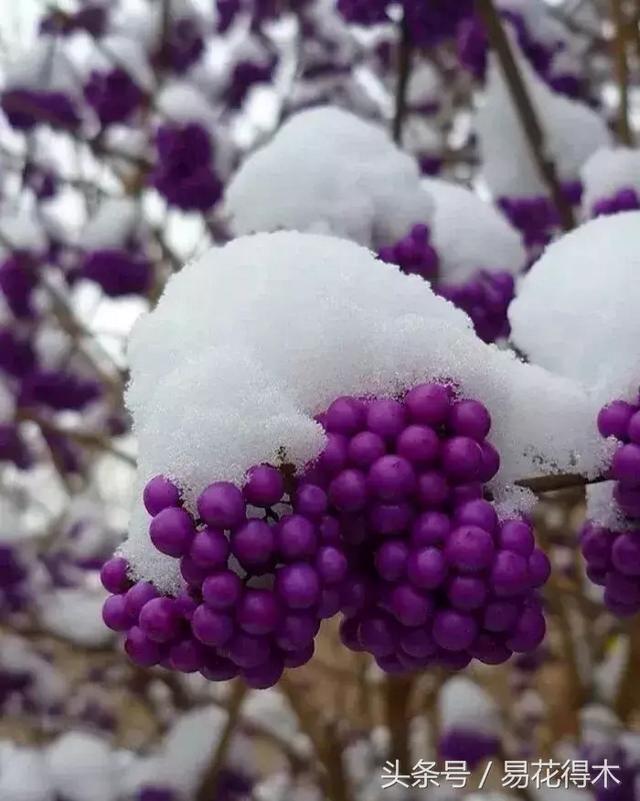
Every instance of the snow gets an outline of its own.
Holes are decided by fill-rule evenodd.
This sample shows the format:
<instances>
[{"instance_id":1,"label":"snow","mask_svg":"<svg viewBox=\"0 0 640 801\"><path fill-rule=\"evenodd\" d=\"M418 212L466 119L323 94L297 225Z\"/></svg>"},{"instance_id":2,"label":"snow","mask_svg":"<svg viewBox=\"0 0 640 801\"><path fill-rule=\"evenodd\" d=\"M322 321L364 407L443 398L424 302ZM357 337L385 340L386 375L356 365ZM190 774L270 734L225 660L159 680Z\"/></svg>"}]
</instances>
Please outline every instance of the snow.
<instances>
[{"instance_id":1,"label":"snow","mask_svg":"<svg viewBox=\"0 0 640 801\"><path fill-rule=\"evenodd\" d=\"M45 761L40 751L34 748L20 747L12 743L0 741L0 798L15 801L54 801L54 792Z\"/></svg>"},{"instance_id":2,"label":"snow","mask_svg":"<svg viewBox=\"0 0 640 801\"><path fill-rule=\"evenodd\" d=\"M78 83L71 64L61 49L56 38L41 36L31 43L28 50L23 52L9 63L4 70L4 87L11 89L31 89L43 91L58 91L73 95L77 93Z\"/></svg>"},{"instance_id":3,"label":"snow","mask_svg":"<svg viewBox=\"0 0 640 801\"><path fill-rule=\"evenodd\" d=\"M494 206L484 201L473 191L463 186L439 179L426 179L423 184L435 203L433 223L433 242L439 256L442 280L453 283L464 282L480 269L503 270L516 274L521 271L526 262L526 253L519 234L498 211Z\"/></svg>"},{"instance_id":4,"label":"snow","mask_svg":"<svg viewBox=\"0 0 640 801\"><path fill-rule=\"evenodd\" d=\"M101 588L95 590L84 588L65 588L55 590L42 598L40 615L43 626L53 633L80 645L95 647L106 645L113 639L112 634L104 625L102 618L102 607L107 595Z\"/></svg>"},{"instance_id":5,"label":"snow","mask_svg":"<svg viewBox=\"0 0 640 801\"><path fill-rule=\"evenodd\" d=\"M169 83L161 90L156 99L157 107L161 114L165 115L173 122L182 124L190 122L198 122L208 128L213 129L217 119L210 100L190 82L176 80Z\"/></svg>"},{"instance_id":6,"label":"snow","mask_svg":"<svg viewBox=\"0 0 640 801\"><path fill-rule=\"evenodd\" d=\"M135 200L124 198L104 198L94 216L89 220L80 234L79 245L82 249L93 250L121 247L135 231L140 222L140 210Z\"/></svg>"},{"instance_id":7,"label":"snow","mask_svg":"<svg viewBox=\"0 0 640 801\"><path fill-rule=\"evenodd\" d=\"M148 517L140 501L142 485L159 472L177 480L191 509L198 494L213 480L243 481L246 470L255 463L276 462L283 447L288 461L299 469L319 454L326 439L314 416L343 394L389 396L429 379L448 377L458 382L461 394L483 400L495 421L491 439L502 455L502 467L493 487L503 497L514 480L548 471L581 471L589 475L598 473L602 459L595 411L588 394L572 381L519 361L513 354L479 341L466 315L433 292L422 278L404 275L396 266L382 263L361 246L336 238L291 231L240 238L191 262L171 278L155 309L137 322L128 345L132 379L126 396L139 444L138 484L128 543L123 547L136 575L153 579L163 590L179 586L177 563L149 546Z\"/></svg>"},{"instance_id":8,"label":"snow","mask_svg":"<svg viewBox=\"0 0 640 801\"><path fill-rule=\"evenodd\" d=\"M46 249L48 242L42 227L33 213L25 209L13 210L8 209L0 214L0 251L4 252L9 249L14 250L25 250L31 253L40 253Z\"/></svg>"},{"instance_id":9,"label":"snow","mask_svg":"<svg viewBox=\"0 0 640 801\"><path fill-rule=\"evenodd\" d=\"M482 175L494 196L536 196L548 193L534 161L501 70L495 58L491 55L486 86L475 120L482 160ZM582 165L596 150L609 144L611 136L602 117L584 104L553 92L536 75L514 46L513 50L516 55L520 70L544 133L547 152L554 161L559 178L564 181L577 179Z\"/></svg>"},{"instance_id":10,"label":"snow","mask_svg":"<svg viewBox=\"0 0 640 801\"><path fill-rule=\"evenodd\" d=\"M57 739L47 750L46 758L53 783L58 794L68 801L115 801L119 798L118 775L114 754L109 743L102 738L92 734L79 731L70 731Z\"/></svg>"},{"instance_id":11,"label":"snow","mask_svg":"<svg viewBox=\"0 0 640 801\"><path fill-rule=\"evenodd\" d=\"M603 403L623 395L633 397L640 382L640 316L638 312L640 305L640 212L627 212L590 221L550 245L520 284L518 295L509 309L513 342L534 362L563 376L582 383Z\"/></svg>"},{"instance_id":12,"label":"snow","mask_svg":"<svg viewBox=\"0 0 640 801\"><path fill-rule=\"evenodd\" d=\"M332 107L323 107L301 112L284 124L270 142L246 159L227 189L227 208L236 234L284 229L330 233L374 247L396 241L404 236L413 224L430 220L432 209L431 200L421 188L417 163L393 144L386 131L347 112Z\"/></svg>"},{"instance_id":13,"label":"snow","mask_svg":"<svg viewBox=\"0 0 640 801\"><path fill-rule=\"evenodd\" d=\"M439 73L436 69L430 62L421 60L412 69L407 88L407 102L410 107L420 107L432 104L437 104L442 100L443 82Z\"/></svg>"},{"instance_id":14,"label":"snow","mask_svg":"<svg viewBox=\"0 0 640 801\"><path fill-rule=\"evenodd\" d=\"M637 527L626 517L613 497L615 482L610 481L590 485L586 488L587 504L586 515L587 519L605 528L615 532L627 530L633 530ZM617 446L612 442L612 450Z\"/></svg>"},{"instance_id":15,"label":"snow","mask_svg":"<svg viewBox=\"0 0 640 801\"><path fill-rule=\"evenodd\" d=\"M621 189L631 188L640 193L640 150L623 147L612 147L599 149L585 163L581 171L581 178L584 186L583 203L583 208L586 215L590 213L594 203L598 200L609 197Z\"/></svg>"},{"instance_id":16,"label":"snow","mask_svg":"<svg viewBox=\"0 0 640 801\"><path fill-rule=\"evenodd\" d=\"M495 703L486 692L476 683L465 677L455 677L448 680L443 686L438 701L442 730L446 732L452 729L464 729L488 735L499 735L501 729L498 710Z\"/></svg>"},{"instance_id":17,"label":"snow","mask_svg":"<svg viewBox=\"0 0 640 801\"><path fill-rule=\"evenodd\" d=\"M151 90L154 85L154 73L140 44L129 37L122 35L111 35L101 39L99 48L92 48L86 66L87 71L96 70L103 72L109 71L117 67L125 70L137 85L144 90Z\"/></svg>"}]
</instances>

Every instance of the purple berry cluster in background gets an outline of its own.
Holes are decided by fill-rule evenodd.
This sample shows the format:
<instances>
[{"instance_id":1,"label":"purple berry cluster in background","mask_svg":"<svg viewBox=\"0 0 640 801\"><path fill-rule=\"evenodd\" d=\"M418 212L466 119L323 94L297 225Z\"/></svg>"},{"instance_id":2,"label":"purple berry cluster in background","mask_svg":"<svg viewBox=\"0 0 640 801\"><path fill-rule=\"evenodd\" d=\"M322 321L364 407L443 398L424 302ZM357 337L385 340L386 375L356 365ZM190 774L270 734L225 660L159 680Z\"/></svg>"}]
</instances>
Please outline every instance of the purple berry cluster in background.
<instances>
[{"instance_id":1,"label":"purple berry cluster in background","mask_svg":"<svg viewBox=\"0 0 640 801\"><path fill-rule=\"evenodd\" d=\"M630 617L640 611L640 404L616 399L603 408L598 417L598 428L602 436L615 438L619 442L612 459L610 477L614 482L613 499L620 511L620 525L617 531L591 521L587 522L581 534L581 549L587 565L587 573L591 581L605 588L604 601L610 611L621 617Z\"/></svg>"},{"instance_id":2,"label":"purple berry cluster in background","mask_svg":"<svg viewBox=\"0 0 640 801\"><path fill-rule=\"evenodd\" d=\"M348 649L369 651L386 672L407 672L438 664L460 670L473 658L489 664L503 663L514 653L534 650L544 637L545 623L537 591L549 576L549 560L535 545L532 525L521 519L500 520L492 504L484 498L484 485L498 472L499 455L487 440L491 422L486 408L475 400L458 400L452 387L436 383L419 385L399 399L339 398L318 418L327 433L327 444L318 458L299 478L284 480L283 472L268 464L250 468L243 490L228 482L213 483L197 497L197 516L186 511L176 485L159 475L146 485L143 502L152 518L148 534L156 549L178 560L186 588L176 597L161 596L149 581L130 582L126 560L118 556L104 566L101 580L112 594L103 607L107 626L127 634L125 647L131 659L142 665L162 664L177 671L199 672L213 681L240 675L253 687L274 685L285 667L303 666L311 657L321 620L343 613L342 638Z\"/></svg>"}]
</instances>

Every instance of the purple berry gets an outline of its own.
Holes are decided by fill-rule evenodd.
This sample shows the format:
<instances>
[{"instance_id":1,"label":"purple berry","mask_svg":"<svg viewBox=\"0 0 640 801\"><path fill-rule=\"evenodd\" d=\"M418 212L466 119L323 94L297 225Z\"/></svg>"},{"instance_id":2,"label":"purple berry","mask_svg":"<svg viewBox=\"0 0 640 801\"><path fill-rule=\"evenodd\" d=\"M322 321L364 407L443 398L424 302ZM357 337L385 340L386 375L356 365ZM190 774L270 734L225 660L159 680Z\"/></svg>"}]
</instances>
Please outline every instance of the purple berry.
<instances>
[{"instance_id":1,"label":"purple berry","mask_svg":"<svg viewBox=\"0 0 640 801\"><path fill-rule=\"evenodd\" d=\"M478 630L476 622L471 616L452 610L436 612L432 632L434 640L444 650L456 652L468 650L475 638Z\"/></svg>"},{"instance_id":2,"label":"purple berry","mask_svg":"<svg viewBox=\"0 0 640 801\"><path fill-rule=\"evenodd\" d=\"M528 558L533 553L535 542L533 532L530 526L522 520L508 520L501 524L498 536L498 544L500 549L514 552Z\"/></svg>"},{"instance_id":3,"label":"purple berry","mask_svg":"<svg viewBox=\"0 0 640 801\"><path fill-rule=\"evenodd\" d=\"M246 589L238 605L237 614L237 620L242 629L246 632L253 635L263 635L274 631L278 626L281 615L279 604L273 592L265 589Z\"/></svg>"},{"instance_id":4,"label":"purple berry","mask_svg":"<svg viewBox=\"0 0 640 801\"><path fill-rule=\"evenodd\" d=\"M102 613L103 620L106 626L114 631L127 631L131 626L133 622L132 618L127 610L125 598L123 595L112 595L106 599L103 606Z\"/></svg>"},{"instance_id":5,"label":"purple berry","mask_svg":"<svg viewBox=\"0 0 640 801\"><path fill-rule=\"evenodd\" d=\"M442 465L445 472L449 477L459 481L471 481L477 478L482 464L482 450L476 441L468 437L457 436L448 440L443 444L442 453Z\"/></svg>"},{"instance_id":6,"label":"purple berry","mask_svg":"<svg viewBox=\"0 0 640 801\"><path fill-rule=\"evenodd\" d=\"M231 550L242 566L249 571L263 571L272 565L276 549L276 539L272 527L263 520L255 519L250 519L239 528L233 531L231 535Z\"/></svg>"},{"instance_id":7,"label":"purple berry","mask_svg":"<svg viewBox=\"0 0 640 801\"><path fill-rule=\"evenodd\" d=\"M244 499L250 504L260 507L269 507L279 503L284 493L284 481L282 475L276 468L269 465L264 464L252 467L247 474L247 481L243 489Z\"/></svg>"},{"instance_id":8,"label":"purple berry","mask_svg":"<svg viewBox=\"0 0 640 801\"><path fill-rule=\"evenodd\" d=\"M156 548L163 553L178 558L188 552L195 535L193 522L189 514L183 509L172 507L168 507L159 512L152 520L149 529L150 538Z\"/></svg>"},{"instance_id":9,"label":"purple berry","mask_svg":"<svg viewBox=\"0 0 640 801\"><path fill-rule=\"evenodd\" d=\"M343 551L333 545L326 545L319 548L317 554L315 563L316 569L321 580L325 584L336 584L344 580L348 571L348 561Z\"/></svg>"},{"instance_id":10,"label":"purple berry","mask_svg":"<svg viewBox=\"0 0 640 801\"><path fill-rule=\"evenodd\" d=\"M410 462L399 456L388 455L380 458L371 466L368 477L368 484L374 494L381 499L387 501L393 501L402 500L412 492L416 484L416 476Z\"/></svg>"},{"instance_id":11,"label":"purple berry","mask_svg":"<svg viewBox=\"0 0 640 801\"><path fill-rule=\"evenodd\" d=\"M202 643L208 646L219 647L223 646L232 636L234 629L233 621L230 616L221 612L210 609L208 606L201 604L195 611L191 623L192 631L196 638Z\"/></svg>"},{"instance_id":12,"label":"purple berry","mask_svg":"<svg viewBox=\"0 0 640 801\"><path fill-rule=\"evenodd\" d=\"M238 576L230 570L224 570L219 572L208 575L202 585L202 595L205 604L215 610L226 610L235 606L239 601L242 594L242 582Z\"/></svg>"},{"instance_id":13,"label":"purple berry","mask_svg":"<svg viewBox=\"0 0 640 801\"><path fill-rule=\"evenodd\" d=\"M406 545L400 540L389 540L381 545L376 551L374 561L378 574L387 581L392 582L399 580L405 573L409 551Z\"/></svg>"},{"instance_id":14,"label":"purple berry","mask_svg":"<svg viewBox=\"0 0 640 801\"><path fill-rule=\"evenodd\" d=\"M495 550L491 534L478 526L466 525L457 528L452 532L446 544L445 553L447 561L450 565L463 572L477 572L490 566L494 560Z\"/></svg>"},{"instance_id":15,"label":"purple berry","mask_svg":"<svg viewBox=\"0 0 640 801\"><path fill-rule=\"evenodd\" d=\"M191 545L189 556L197 566L215 570L220 569L226 565L230 552L230 547L228 538L219 530L207 528L197 533Z\"/></svg>"},{"instance_id":16,"label":"purple berry","mask_svg":"<svg viewBox=\"0 0 640 801\"><path fill-rule=\"evenodd\" d=\"M453 404L449 418L449 426L452 432L457 435L470 438L480 443L485 439L489 432L491 427L491 419L486 407L474 400L462 400Z\"/></svg>"},{"instance_id":17,"label":"purple berry","mask_svg":"<svg viewBox=\"0 0 640 801\"><path fill-rule=\"evenodd\" d=\"M123 557L113 557L104 564L100 573L101 582L104 588L109 592L113 594L120 594L125 592L133 585L128 576L128 563Z\"/></svg>"},{"instance_id":18,"label":"purple berry","mask_svg":"<svg viewBox=\"0 0 640 801\"><path fill-rule=\"evenodd\" d=\"M174 639L179 630L180 622L180 617L173 600L165 597L160 597L148 601L141 610L139 618L139 627L148 638L156 642L164 643Z\"/></svg>"},{"instance_id":19,"label":"purple berry","mask_svg":"<svg viewBox=\"0 0 640 801\"><path fill-rule=\"evenodd\" d=\"M376 434L384 440L394 440L402 431L405 425L407 414L404 404L398 401L391 399L379 399L371 402L368 409L366 417L366 424L369 431Z\"/></svg>"},{"instance_id":20,"label":"purple berry","mask_svg":"<svg viewBox=\"0 0 640 801\"><path fill-rule=\"evenodd\" d=\"M278 595L285 605L292 609L308 609L319 601L320 594L320 583L317 572L310 565L303 563L295 563L279 568L276 573L275 588Z\"/></svg>"},{"instance_id":21,"label":"purple berry","mask_svg":"<svg viewBox=\"0 0 640 801\"><path fill-rule=\"evenodd\" d=\"M338 510L345 512L353 512L361 510L365 505L367 498L367 481L365 475L360 471L353 469L342 470L329 484L328 496L331 502Z\"/></svg>"},{"instance_id":22,"label":"purple berry","mask_svg":"<svg viewBox=\"0 0 640 801\"><path fill-rule=\"evenodd\" d=\"M636 408L624 401L620 400L616 400L606 406L599 412L597 420L598 428L603 437L608 437L612 436L622 440L626 439L628 427Z\"/></svg>"},{"instance_id":23,"label":"purple berry","mask_svg":"<svg viewBox=\"0 0 640 801\"><path fill-rule=\"evenodd\" d=\"M180 496L178 488L168 479L161 475L157 475L146 484L143 493L143 500L145 507L150 515L154 516L163 510L170 507L178 507L180 500Z\"/></svg>"},{"instance_id":24,"label":"purple berry","mask_svg":"<svg viewBox=\"0 0 640 801\"><path fill-rule=\"evenodd\" d=\"M424 425L410 425L402 431L398 438L396 448L398 454L414 464L419 465L431 464L437 459L440 449L440 442L438 436L434 430Z\"/></svg>"},{"instance_id":25,"label":"purple berry","mask_svg":"<svg viewBox=\"0 0 640 801\"><path fill-rule=\"evenodd\" d=\"M366 469L386 453L386 446L382 437L370 431L364 431L359 433L349 441L348 448L348 456L351 463L357 467Z\"/></svg>"},{"instance_id":26,"label":"purple berry","mask_svg":"<svg viewBox=\"0 0 640 801\"><path fill-rule=\"evenodd\" d=\"M407 561L407 574L411 583L418 588L432 590L441 586L445 581L447 574L447 565L441 551L434 547L425 547L411 552Z\"/></svg>"},{"instance_id":27,"label":"purple berry","mask_svg":"<svg viewBox=\"0 0 640 801\"><path fill-rule=\"evenodd\" d=\"M363 429L365 422L365 411L364 404L359 400L349 397L342 397L335 400L329 407L326 412L324 421L325 427L328 432L346 435L351 435Z\"/></svg>"},{"instance_id":28,"label":"purple berry","mask_svg":"<svg viewBox=\"0 0 640 801\"><path fill-rule=\"evenodd\" d=\"M245 504L242 493L236 486L228 482L217 482L208 486L198 497L197 504L199 515L206 524L215 528L230 529L241 524L245 518Z\"/></svg>"},{"instance_id":29,"label":"purple berry","mask_svg":"<svg viewBox=\"0 0 640 801\"><path fill-rule=\"evenodd\" d=\"M277 543L279 551L285 561L295 561L312 557L316 553L318 545L318 539L314 525L306 518L301 515L287 515L282 518L277 529Z\"/></svg>"},{"instance_id":30,"label":"purple berry","mask_svg":"<svg viewBox=\"0 0 640 801\"><path fill-rule=\"evenodd\" d=\"M624 485L630 487L640 487L640 445L633 443L620 446L614 455L611 469L613 477Z\"/></svg>"},{"instance_id":31,"label":"purple berry","mask_svg":"<svg viewBox=\"0 0 640 801\"><path fill-rule=\"evenodd\" d=\"M436 384L423 384L409 391L405 398L405 403L412 421L430 426L436 426L444 424L448 419L451 407L450 393L446 387Z\"/></svg>"}]
</instances>

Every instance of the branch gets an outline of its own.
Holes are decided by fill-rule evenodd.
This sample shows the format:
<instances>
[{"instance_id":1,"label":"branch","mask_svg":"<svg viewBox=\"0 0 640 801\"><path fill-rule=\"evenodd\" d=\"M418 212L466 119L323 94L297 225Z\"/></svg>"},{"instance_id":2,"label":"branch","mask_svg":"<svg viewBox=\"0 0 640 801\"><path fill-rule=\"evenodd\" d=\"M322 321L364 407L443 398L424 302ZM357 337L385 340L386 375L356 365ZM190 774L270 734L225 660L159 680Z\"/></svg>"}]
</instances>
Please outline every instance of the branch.
<instances>
[{"instance_id":1,"label":"branch","mask_svg":"<svg viewBox=\"0 0 640 801\"><path fill-rule=\"evenodd\" d=\"M408 87L411 70L413 50L410 35L410 29L404 16L400 28L400 40L398 46L398 71L396 87L395 106L393 125L393 139L397 144L401 144L403 127L407 112L407 97Z\"/></svg>"},{"instance_id":2,"label":"branch","mask_svg":"<svg viewBox=\"0 0 640 801\"><path fill-rule=\"evenodd\" d=\"M619 93L618 106L617 132L621 142L628 146L633 146L633 133L630 125L629 112L629 81L630 75L627 48L627 35L628 27L622 0L611 0L611 12L615 30L612 42L612 51L617 85Z\"/></svg>"},{"instance_id":3,"label":"branch","mask_svg":"<svg viewBox=\"0 0 640 801\"><path fill-rule=\"evenodd\" d=\"M584 487L589 485L601 483L608 480L606 476L599 476L593 479L589 479L577 474L555 474L557 475L539 476L530 478L520 479L514 482L516 486L525 488L530 490L537 494L542 494L572 488Z\"/></svg>"},{"instance_id":4,"label":"branch","mask_svg":"<svg viewBox=\"0 0 640 801\"><path fill-rule=\"evenodd\" d=\"M209 765L205 772L195 796L195 801L209 801L216 797L216 789L220 773L224 766L229 747L240 718L241 708L248 691L247 685L240 681L235 681L232 685L230 698L227 707L228 718Z\"/></svg>"},{"instance_id":5,"label":"branch","mask_svg":"<svg viewBox=\"0 0 640 801\"><path fill-rule=\"evenodd\" d=\"M564 196L553 161L548 157L544 134L510 43L502 25L501 20L492 0L476 0L477 10L484 23L492 49L496 53L522 128L533 158L542 179L558 211L563 229L568 231L575 227L575 222L572 208Z\"/></svg>"}]
</instances>

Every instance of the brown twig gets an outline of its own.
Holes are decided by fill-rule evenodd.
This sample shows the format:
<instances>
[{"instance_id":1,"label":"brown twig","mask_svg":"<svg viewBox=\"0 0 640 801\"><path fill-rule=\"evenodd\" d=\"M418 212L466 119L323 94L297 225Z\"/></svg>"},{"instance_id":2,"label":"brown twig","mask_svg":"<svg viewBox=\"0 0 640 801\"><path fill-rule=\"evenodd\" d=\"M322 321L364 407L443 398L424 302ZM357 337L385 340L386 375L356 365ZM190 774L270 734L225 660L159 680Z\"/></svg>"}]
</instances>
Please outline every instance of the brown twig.
<instances>
[{"instance_id":1,"label":"brown twig","mask_svg":"<svg viewBox=\"0 0 640 801\"><path fill-rule=\"evenodd\" d=\"M628 25L622 0L610 0L612 18L615 30L611 45L613 59L617 85L619 93L617 115L617 131L620 141L627 146L633 146L633 136L629 116L629 82L630 74L627 49L628 39Z\"/></svg>"},{"instance_id":2,"label":"brown twig","mask_svg":"<svg viewBox=\"0 0 640 801\"><path fill-rule=\"evenodd\" d=\"M555 474L553 475L532 477L518 480L514 482L516 486L525 488L530 490L537 494L542 494L562 490L581 487L585 487L589 485L601 483L608 479L602 475L592 479L576 474Z\"/></svg>"},{"instance_id":3,"label":"brown twig","mask_svg":"<svg viewBox=\"0 0 640 801\"><path fill-rule=\"evenodd\" d=\"M496 54L524 134L541 178L551 196L560 216L560 221L564 230L571 230L576 224L571 206L564 196L556 171L555 164L548 154L544 133L507 35L502 25L501 19L492 0L476 0L477 10L484 23L492 49Z\"/></svg>"},{"instance_id":4,"label":"brown twig","mask_svg":"<svg viewBox=\"0 0 640 801\"><path fill-rule=\"evenodd\" d=\"M224 765L233 736L239 721L241 708L248 691L247 685L240 681L233 682L227 710L228 718L210 762L202 778L195 796L195 801L209 801L216 796L216 789L220 773Z\"/></svg>"},{"instance_id":5,"label":"brown twig","mask_svg":"<svg viewBox=\"0 0 640 801\"><path fill-rule=\"evenodd\" d=\"M401 768L407 771L411 769L411 759L408 727L409 717L409 705L414 685L413 677L391 675L386 678L384 686L384 697L385 715L390 734L390 760L397 760Z\"/></svg>"},{"instance_id":6,"label":"brown twig","mask_svg":"<svg viewBox=\"0 0 640 801\"><path fill-rule=\"evenodd\" d=\"M394 140L397 144L401 144L404 123L407 113L407 98L408 88L411 71L413 50L408 23L404 17L400 26L400 38L398 46L398 64L394 115L392 131Z\"/></svg>"},{"instance_id":7,"label":"brown twig","mask_svg":"<svg viewBox=\"0 0 640 801\"><path fill-rule=\"evenodd\" d=\"M640 706L640 683L637 678L638 666L640 662L640 626L637 620L633 619L628 622L628 653L624 671L619 684L614 704L614 708L618 716L623 723L627 723L635 712Z\"/></svg>"}]
</instances>

